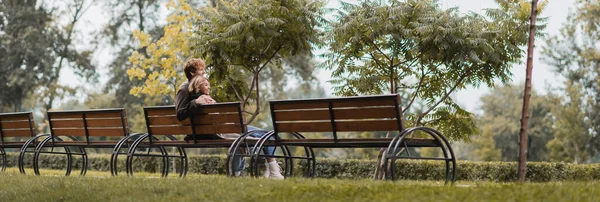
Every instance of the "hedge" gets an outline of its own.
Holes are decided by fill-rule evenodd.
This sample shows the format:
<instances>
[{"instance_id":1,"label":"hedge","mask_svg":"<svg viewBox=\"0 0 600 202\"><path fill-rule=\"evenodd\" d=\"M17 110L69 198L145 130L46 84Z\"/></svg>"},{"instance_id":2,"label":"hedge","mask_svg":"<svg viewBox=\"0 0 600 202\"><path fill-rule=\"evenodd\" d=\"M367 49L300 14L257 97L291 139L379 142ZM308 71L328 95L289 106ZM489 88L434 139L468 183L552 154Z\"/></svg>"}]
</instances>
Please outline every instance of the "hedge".
<instances>
[{"instance_id":1,"label":"hedge","mask_svg":"<svg viewBox=\"0 0 600 202\"><path fill-rule=\"evenodd\" d=\"M531 182L566 181L585 181L600 180L600 164L578 164L535 162L528 162L526 179ZM516 162L487 162L457 161L457 180L476 181L510 182L516 180ZM342 159L317 159L316 177L325 178L359 179L372 178L376 161L372 160ZM413 160L399 160L397 164L396 175L399 179L410 180L443 180L445 173L443 161ZM225 156L201 155L203 156L189 156L189 172L204 174L225 174ZM44 168L57 169L64 169L66 165L66 157L59 155L46 155L40 157L40 166ZM156 172L160 170L160 162L158 158L135 159L134 166L136 171ZM90 155L89 160L88 170L109 171L110 155ZM14 153L7 153L7 165L15 167L18 154ZM304 170L304 164L297 164L294 169L296 175L301 176ZM74 157L75 169L80 168L81 162L79 157ZM122 156L119 160L119 172L125 172ZM31 167L31 155L26 157L26 167ZM74 174L79 171L73 170Z\"/></svg>"}]
</instances>

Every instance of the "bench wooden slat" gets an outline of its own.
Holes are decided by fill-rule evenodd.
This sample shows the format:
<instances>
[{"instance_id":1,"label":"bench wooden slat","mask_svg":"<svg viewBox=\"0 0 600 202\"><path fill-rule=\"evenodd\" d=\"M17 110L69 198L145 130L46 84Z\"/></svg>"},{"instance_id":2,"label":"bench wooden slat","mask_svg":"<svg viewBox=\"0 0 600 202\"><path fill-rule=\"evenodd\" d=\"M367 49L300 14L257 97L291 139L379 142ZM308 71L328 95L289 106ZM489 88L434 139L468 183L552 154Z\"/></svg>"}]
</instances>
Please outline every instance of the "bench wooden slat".
<instances>
[{"instance_id":1,"label":"bench wooden slat","mask_svg":"<svg viewBox=\"0 0 600 202\"><path fill-rule=\"evenodd\" d=\"M394 130L397 131L399 130L399 126L396 120L378 120L374 121L354 121L340 122L336 122L336 130L339 132L349 132L353 131L357 132L366 131L390 131Z\"/></svg>"},{"instance_id":2,"label":"bench wooden slat","mask_svg":"<svg viewBox=\"0 0 600 202\"><path fill-rule=\"evenodd\" d=\"M0 121L4 122L5 121L22 121L29 120L29 117L30 113L26 113L24 114L0 114Z\"/></svg>"},{"instance_id":3,"label":"bench wooden slat","mask_svg":"<svg viewBox=\"0 0 600 202\"><path fill-rule=\"evenodd\" d=\"M182 134L184 135L188 134L192 134L192 131L190 126L178 125L162 125L160 126L151 126L148 130L148 132L152 135L178 135Z\"/></svg>"},{"instance_id":4,"label":"bench wooden slat","mask_svg":"<svg viewBox=\"0 0 600 202\"><path fill-rule=\"evenodd\" d=\"M312 120L330 120L330 113L328 109L324 109L326 110L309 110L287 111L276 111L275 114L277 121L291 121Z\"/></svg>"},{"instance_id":5,"label":"bench wooden slat","mask_svg":"<svg viewBox=\"0 0 600 202\"><path fill-rule=\"evenodd\" d=\"M176 114L176 111L174 106L170 106L172 107L158 108L144 108L145 111L149 117L154 116L174 115Z\"/></svg>"},{"instance_id":6,"label":"bench wooden slat","mask_svg":"<svg viewBox=\"0 0 600 202\"><path fill-rule=\"evenodd\" d=\"M214 105L203 107L201 107L201 114L214 113L219 113L234 112L238 112L238 108L237 105L227 104L229 105Z\"/></svg>"},{"instance_id":7,"label":"bench wooden slat","mask_svg":"<svg viewBox=\"0 0 600 202\"><path fill-rule=\"evenodd\" d=\"M35 132L32 134L31 130L28 128L24 129L2 129L2 133L4 137L31 137L35 136Z\"/></svg>"},{"instance_id":8,"label":"bench wooden slat","mask_svg":"<svg viewBox=\"0 0 600 202\"><path fill-rule=\"evenodd\" d=\"M59 119L55 120L50 120L50 125L51 123L52 128L83 128L84 126L83 119Z\"/></svg>"},{"instance_id":9,"label":"bench wooden slat","mask_svg":"<svg viewBox=\"0 0 600 202\"><path fill-rule=\"evenodd\" d=\"M176 117L174 113L171 115L158 116L148 117L148 124L152 126L153 125L172 125L183 124L187 125L190 124L189 118L183 121L180 122Z\"/></svg>"},{"instance_id":10,"label":"bench wooden slat","mask_svg":"<svg viewBox=\"0 0 600 202\"><path fill-rule=\"evenodd\" d=\"M48 112L49 117L50 115L50 120L59 119L72 119L83 118L84 113L86 118L119 118L121 117L121 113L125 113L124 112L123 110L112 110L108 111L76 111L78 112L70 111L58 111ZM127 115L123 114L124 118Z\"/></svg>"},{"instance_id":11,"label":"bench wooden slat","mask_svg":"<svg viewBox=\"0 0 600 202\"><path fill-rule=\"evenodd\" d=\"M277 127L278 132L330 132L332 131L332 127L330 122L297 122L295 123L276 123Z\"/></svg>"},{"instance_id":12,"label":"bench wooden slat","mask_svg":"<svg viewBox=\"0 0 600 202\"><path fill-rule=\"evenodd\" d=\"M334 116L336 120L343 119L361 119L384 118L396 118L397 115L395 111L395 107L386 107L384 108L361 108L339 109L334 109Z\"/></svg>"},{"instance_id":13,"label":"bench wooden slat","mask_svg":"<svg viewBox=\"0 0 600 202\"><path fill-rule=\"evenodd\" d=\"M124 123L127 128L128 124L127 119L115 118L111 118L109 119L86 119L87 125L89 127L122 127Z\"/></svg>"},{"instance_id":14,"label":"bench wooden slat","mask_svg":"<svg viewBox=\"0 0 600 202\"><path fill-rule=\"evenodd\" d=\"M196 129L195 133L199 135L204 134L208 134L231 133L241 133L241 124L226 124L224 125L197 125L195 129ZM176 135L183 134L185 135L193 133L191 127L192 126L176 125L170 126L151 126L150 131L152 135Z\"/></svg>"},{"instance_id":15,"label":"bench wooden slat","mask_svg":"<svg viewBox=\"0 0 600 202\"><path fill-rule=\"evenodd\" d=\"M240 123L240 119L239 114L235 113L236 114L214 114L198 115L194 115L193 119L194 119L193 123L196 124L203 124L201 125L210 124L233 123Z\"/></svg>"},{"instance_id":16,"label":"bench wooden slat","mask_svg":"<svg viewBox=\"0 0 600 202\"><path fill-rule=\"evenodd\" d=\"M114 127L108 128L104 127L102 128L88 128L89 137L90 136L126 136L123 132L123 128L116 127L112 128ZM52 131L52 135L57 136L86 136L84 128L53 128Z\"/></svg>"},{"instance_id":17,"label":"bench wooden slat","mask_svg":"<svg viewBox=\"0 0 600 202\"><path fill-rule=\"evenodd\" d=\"M1 126L0 128L5 129L28 129L30 128L30 124L29 120L20 120L18 121L2 121L1 124L0 122Z\"/></svg>"},{"instance_id":18,"label":"bench wooden slat","mask_svg":"<svg viewBox=\"0 0 600 202\"><path fill-rule=\"evenodd\" d=\"M241 133L242 131L242 125L238 123L239 124L234 124L214 125L205 125L195 126L195 130L196 134L208 134L229 133Z\"/></svg>"},{"instance_id":19,"label":"bench wooden slat","mask_svg":"<svg viewBox=\"0 0 600 202\"><path fill-rule=\"evenodd\" d=\"M283 103L271 103L274 105L272 105L274 110L284 110L303 109L312 109L325 108L329 108L329 104L326 102L287 102Z\"/></svg>"},{"instance_id":20,"label":"bench wooden slat","mask_svg":"<svg viewBox=\"0 0 600 202\"><path fill-rule=\"evenodd\" d=\"M333 108L346 107L359 107L380 106L394 106L395 104L393 97L390 97L386 99L361 99L357 98L351 99L337 99L332 101L332 104Z\"/></svg>"},{"instance_id":21,"label":"bench wooden slat","mask_svg":"<svg viewBox=\"0 0 600 202\"><path fill-rule=\"evenodd\" d=\"M121 118L121 114L123 113L123 117L126 117L125 111L123 110L120 110L116 111L99 112L93 111L95 112L86 112L86 119L103 118Z\"/></svg>"}]
</instances>

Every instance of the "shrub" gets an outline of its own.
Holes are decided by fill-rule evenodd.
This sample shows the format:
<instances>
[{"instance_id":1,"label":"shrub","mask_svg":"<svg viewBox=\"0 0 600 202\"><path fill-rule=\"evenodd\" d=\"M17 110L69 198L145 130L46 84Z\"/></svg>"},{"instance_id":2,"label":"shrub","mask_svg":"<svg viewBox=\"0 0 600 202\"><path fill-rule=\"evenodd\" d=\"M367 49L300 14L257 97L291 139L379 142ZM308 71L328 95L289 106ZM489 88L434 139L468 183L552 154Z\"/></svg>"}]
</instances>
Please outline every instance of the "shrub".
<instances>
[{"instance_id":1,"label":"shrub","mask_svg":"<svg viewBox=\"0 0 600 202\"><path fill-rule=\"evenodd\" d=\"M600 164L587 164L583 165L562 163L536 162L529 162L527 168L527 180L531 182L566 181L585 181L600 180ZM517 162L487 162L457 161L457 180L476 181L510 182L516 179ZM373 178L376 160L341 159L317 159L315 177L324 178L358 179ZM416 160L398 160L395 172L398 179L407 180L443 180L445 176L445 164L440 161ZM189 156L189 172L205 174L225 174L225 156L215 155L203 155L201 156ZM134 171L159 172L161 168L161 158L143 158L134 160ZM41 168L66 169L66 157L58 155L46 155L40 157L40 164ZM90 155L88 170L109 171L110 155ZM306 170L305 164L297 163L294 168L295 176L303 176ZM8 152L7 159L8 166L16 166L18 154ZM75 155L73 159L75 169L81 168L81 158ZM124 156L120 156L118 165L120 173L124 172ZM31 155L27 155L25 162L25 167L31 167ZM175 168L172 162L170 162L170 172ZM179 161L175 161L176 166Z\"/></svg>"}]
</instances>

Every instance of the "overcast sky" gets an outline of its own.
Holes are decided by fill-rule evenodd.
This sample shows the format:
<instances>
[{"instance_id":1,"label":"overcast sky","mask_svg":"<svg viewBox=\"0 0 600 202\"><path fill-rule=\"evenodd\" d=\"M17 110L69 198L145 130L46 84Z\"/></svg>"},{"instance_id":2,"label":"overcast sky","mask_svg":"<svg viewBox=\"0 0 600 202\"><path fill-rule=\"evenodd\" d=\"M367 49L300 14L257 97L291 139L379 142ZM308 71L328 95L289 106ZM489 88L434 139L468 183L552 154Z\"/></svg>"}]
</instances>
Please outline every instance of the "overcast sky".
<instances>
[{"instance_id":1,"label":"overcast sky","mask_svg":"<svg viewBox=\"0 0 600 202\"><path fill-rule=\"evenodd\" d=\"M536 52L534 53L533 86L538 92L545 93L548 85L555 86L562 83L557 82L556 76L551 72L551 68L540 60L540 52L541 48L546 42L542 39L536 39ZM550 36L557 35L563 23L565 23L569 8L573 7L575 0L551 0L547 8L543 11L542 16L549 17L548 26L546 31ZM93 31L100 29L106 22L108 16L104 13L102 9L96 9L92 8L85 14L83 23L78 25L85 32L81 38L87 40L91 40ZM493 0L440 0L442 8L458 7L461 13L465 13L472 11L482 13L484 8L492 8L497 7ZM490 91L487 87L473 88L469 88L458 92L453 95L457 102L471 112L476 112L480 105L479 98ZM523 64L514 66L511 72L514 74L513 83L523 83L525 78L525 57L523 57ZM105 67L112 58L106 49L99 49L96 58L96 62L100 67ZM70 79L65 79L60 83L69 84L82 82L70 75L71 71L67 70L60 73ZM329 74L317 73L322 84L328 92L330 86L325 81L329 79ZM331 0L327 7L334 7L339 5L336 0ZM106 77L102 77L101 81L106 83ZM100 72L105 74L108 70L102 70Z\"/></svg>"}]
</instances>

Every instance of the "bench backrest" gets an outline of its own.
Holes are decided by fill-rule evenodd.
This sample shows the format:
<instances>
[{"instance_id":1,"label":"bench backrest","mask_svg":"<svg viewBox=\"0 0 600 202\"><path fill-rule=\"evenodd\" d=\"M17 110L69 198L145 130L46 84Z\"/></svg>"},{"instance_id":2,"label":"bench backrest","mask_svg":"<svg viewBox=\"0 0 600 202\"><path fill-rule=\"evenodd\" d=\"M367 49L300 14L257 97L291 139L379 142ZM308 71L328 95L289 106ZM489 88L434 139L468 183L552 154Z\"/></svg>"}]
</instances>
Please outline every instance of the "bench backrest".
<instances>
[{"instance_id":1,"label":"bench backrest","mask_svg":"<svg viewBox=\"0 0 600 202\"><path fill-rule=\"evenodd\" d=\"M163 135L169 135L190 134L194 135L209 134L232 133L246 133L246 127L243 121L243 115L241 110L241 106L239 102L230 102L228 103L222 103L202 105L200 109L187 119L183 121L179 121L176 117L176 111L174 106L166 106L144 107L144 111L148 132L150 136Z\"/></svg>"},{"instance_id":2,"label":"bench backrest","mask_svg":"<svg viewBox=\"0 0 600 202\"><path fill-rule=\"evenodd\" d=\"M130 133L125 110L121 108L116 109L79 110L75 111L49 111L48 115L50 130L52 136L85 136L87 142L90 143L90 137L126 136Z\"/></svg>"},{"instance_id":3,"label":"bench backrest","mask_svg":"<svg viewBox=\"0 0 600 202\"><path fill-rule=\"evenodd\" d=\"M371 131L401 131L404 129L401 117L400 99L398 95L382 95L378 96L365 96L323 99L306 99L290 100L270 101L271 115L275 132L332 132L337 140L336 132Z\"/></svg>"},{"instance_id":4,"label":"bench backrest","mask_svg":"<svg viewBox=\"0 0 600 202\"><path fill-rule=\"evenodd\" d=\"M5 138L14 137L33 137L36 135L35 124L33 118L32 112L21 112L19 113L4 113L0 114L0 136L1 144L8 143L13 141L6 140Z\"/></svg>"}]
</instances>

